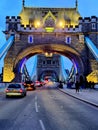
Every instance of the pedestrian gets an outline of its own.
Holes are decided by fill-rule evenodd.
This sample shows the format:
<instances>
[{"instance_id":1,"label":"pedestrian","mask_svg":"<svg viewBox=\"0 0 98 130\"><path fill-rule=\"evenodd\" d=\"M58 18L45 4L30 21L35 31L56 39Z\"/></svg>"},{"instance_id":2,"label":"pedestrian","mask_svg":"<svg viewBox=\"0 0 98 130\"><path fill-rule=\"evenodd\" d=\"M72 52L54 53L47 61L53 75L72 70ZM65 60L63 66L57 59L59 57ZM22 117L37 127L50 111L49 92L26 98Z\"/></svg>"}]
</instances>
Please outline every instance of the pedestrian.
<instances>
[{"instance_id":1,"label":"pedestrian","mask_svg":"<svg viewBox=\"0 0 98 130\"><path fill-rule=\"evenodd\" d=\"M82 75L81 74L79 78L80 82L79 80L80 84L80 88L84 88L84 80Z\"/></svg>"},{"instance_id":2,"label":"pedestrian","mask_svg":"<svg viewBox=\"0 0 98 130\"><path fill-rule=\"evenodd\" d=\"M94 87L95 83L93 81L92 83L92 89L94 89Z\"/></svg>"},{"instance_id":3,"label":"pedestrian","mask_svg":"<svg viewBox=\"0 0 98 130\"><path fill-rule=\"evenodd\" d=\"M89 88L89 84L85 75L84 83L85 89L88 89Z\"/></svg>"},{"instance_id":4,"label":"pedestrian","mask_svg":"<svg viewBox=\"0 0 98 130\"><path fill-rule=\"evenodd\" d=\"M79 92L80 86L80 78L78 73L76 73L75 78L75 86L76 92Z\"/></svg>"},{"instance_id":5,"label":"pedestrian","mask_svg":"<svg viewBox=\"0 0 98 130\"><path fill-rule=\"evenodd\" d=\"M59 88L61 88L62 90L63 86L63 85L61 81L59 83Z\"/></svg>"},{"instance_id":6,"label":"pedestrian","mask_svg":"<svg viewBox=\"0 0 98 130\"><path fill-rule=\"evenodd\" d=\"M60 84L60 88L63 88L63 85L61 81Z\"/></svg>"}]
</instances>

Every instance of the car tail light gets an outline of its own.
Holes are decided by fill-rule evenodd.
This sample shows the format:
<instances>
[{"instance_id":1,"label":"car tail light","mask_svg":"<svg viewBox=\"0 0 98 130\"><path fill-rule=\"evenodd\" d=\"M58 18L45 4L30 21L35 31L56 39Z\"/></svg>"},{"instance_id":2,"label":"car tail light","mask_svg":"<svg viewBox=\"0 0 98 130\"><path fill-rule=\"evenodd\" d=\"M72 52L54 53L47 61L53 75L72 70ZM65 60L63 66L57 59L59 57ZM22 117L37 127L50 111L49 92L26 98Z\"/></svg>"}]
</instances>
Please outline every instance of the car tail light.
<instances>
[{"instance_id":1,"label":"car tail light","mask_svg":"<svg viewBox=\"0 0 98 130\"><path fill-rule=\"evenodd\" d=\"M9 89L6 89L5 92L9 92Z\"/></svg>"},{"instance_id":2,"label":"car tail light","mask_svg":"<svg viewBox=\"0 0 98 130\"><path fill-rule=\"evenodd\" d=\"M24 85L26 85L26 83L21 83Z\"/></svg>"},{"instance_id":3,"label":"car tail light","mask_svg":"<svg viewBox=\"0 0 98 130\"><path fill-rule=\"evenodd\" d=\"M21 93L24 91L21 89L18 91Z\"/></svg>"}]
</instances>

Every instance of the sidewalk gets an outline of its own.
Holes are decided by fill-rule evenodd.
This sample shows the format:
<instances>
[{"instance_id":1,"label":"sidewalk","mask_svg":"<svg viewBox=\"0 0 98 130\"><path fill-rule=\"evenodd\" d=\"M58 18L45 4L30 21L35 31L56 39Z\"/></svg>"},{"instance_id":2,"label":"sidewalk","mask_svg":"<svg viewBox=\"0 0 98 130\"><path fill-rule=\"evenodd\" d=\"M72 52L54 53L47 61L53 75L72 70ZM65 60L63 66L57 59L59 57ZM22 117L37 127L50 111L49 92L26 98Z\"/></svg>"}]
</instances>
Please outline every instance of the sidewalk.
<instances>
[{"instance_id":1,"label":"sidewalk","mask_svg":"<svg viewBox=\"0 0 98 130\"><path fill-rule=\"evenodd\" d=\"M3 95L6 87L6 84L4 83L0 83L0 95Z\"/></svg>"},{"instance_id":2,"label":"sidewalk","mask_svg":"<svg viewBox=\"0 0 98 130\"><path fill-rule=\"evenodd\" d=\"M98 89L80 89L80 92L77 92L77 94L75 89L70 89L66 88L66 85L62 87L64 88L59 90L69 95L82 101L92 105L98 107Z\"/></svg>"}]
</instances>

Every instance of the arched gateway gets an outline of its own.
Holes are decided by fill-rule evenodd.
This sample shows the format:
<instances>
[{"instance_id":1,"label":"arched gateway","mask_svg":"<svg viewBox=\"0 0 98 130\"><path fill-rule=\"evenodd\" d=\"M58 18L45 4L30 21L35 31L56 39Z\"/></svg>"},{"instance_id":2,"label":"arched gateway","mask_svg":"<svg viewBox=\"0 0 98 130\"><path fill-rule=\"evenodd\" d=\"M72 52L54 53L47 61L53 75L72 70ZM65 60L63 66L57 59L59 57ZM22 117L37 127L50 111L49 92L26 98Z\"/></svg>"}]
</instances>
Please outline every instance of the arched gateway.
<instances>
[{"instance_id":1,"label":"arched gateway","mask_svg":"<svg viewBox=\"0 0 98 130\"><path fill-rule=\"evenodd\" d=\"M34 55L39 54L40 56L44 54L44 55L48 54L49 56L52 52L53 56L55 55L63 55L69 58L73 63L75 65L76 71L84 75L88 75L91 71L93 71L97 69L97 62L90 51L89 50L85 43L85 36L88 36L93 42L97 47L98 45L98 19L97 17L85 18L83 19L81 18L77 8L77 1L76 3L76 7L74 8L37 8L25 7L24 4L24 0L23 1L23 7L21 13L16 17L12 16L12 17L7 16L6 19L6 29L4 32L6 35L6 39L8 39L12 34L14 37L14 41L12 45L8 51L6 56L4 60L3 81L5 82L9 82L13 81L20 82L21 78L21 71L18 71L22 69L21 64L23 65L27 59ZM59 79L59 64L58 67L54 70L58 77ZM41 71L39 75L42 73Z\"/></svg>"}]
</instances>

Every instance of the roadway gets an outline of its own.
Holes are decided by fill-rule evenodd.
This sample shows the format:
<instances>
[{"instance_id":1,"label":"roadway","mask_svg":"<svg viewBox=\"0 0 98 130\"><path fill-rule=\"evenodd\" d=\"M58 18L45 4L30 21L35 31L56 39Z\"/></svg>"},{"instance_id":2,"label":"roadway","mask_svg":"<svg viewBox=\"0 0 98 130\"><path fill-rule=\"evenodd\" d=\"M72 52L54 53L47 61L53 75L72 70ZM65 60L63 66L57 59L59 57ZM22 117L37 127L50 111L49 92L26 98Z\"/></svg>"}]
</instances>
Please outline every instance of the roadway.
<instances>
[{"instance_id":1,"label":"roadway","mask_svg":"<svg viewBox=\"0 0 98 130\"><path fill-rule=\"evenodd\" d=\"M6 99L4 94L2 95L0 95L0 130L98 130L98 108L95 107L85 103L70 96L60 91L56 88L54 87L57 85L48 84L48 85L42 88L39 88L35 91L28 92L26 97L22 98L10 98Z\"/></svg>"}]
</instances>

